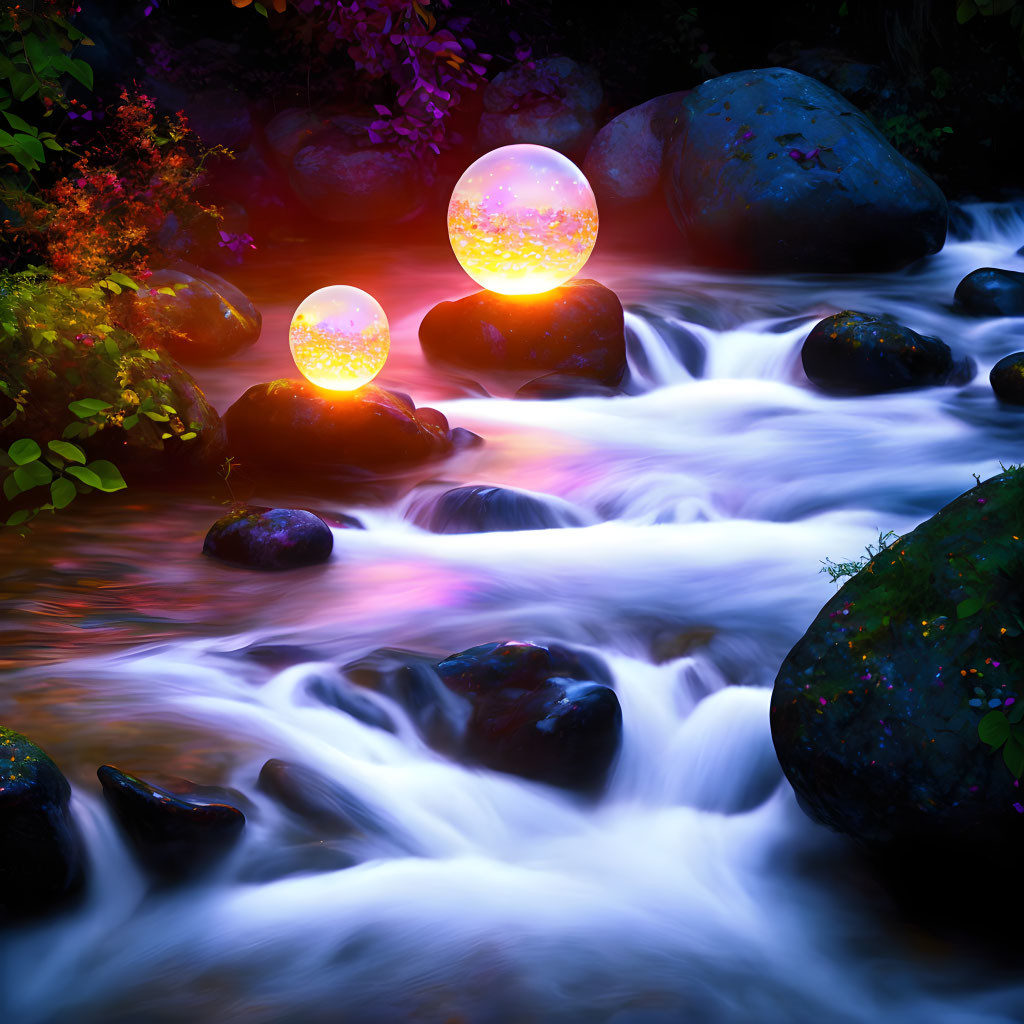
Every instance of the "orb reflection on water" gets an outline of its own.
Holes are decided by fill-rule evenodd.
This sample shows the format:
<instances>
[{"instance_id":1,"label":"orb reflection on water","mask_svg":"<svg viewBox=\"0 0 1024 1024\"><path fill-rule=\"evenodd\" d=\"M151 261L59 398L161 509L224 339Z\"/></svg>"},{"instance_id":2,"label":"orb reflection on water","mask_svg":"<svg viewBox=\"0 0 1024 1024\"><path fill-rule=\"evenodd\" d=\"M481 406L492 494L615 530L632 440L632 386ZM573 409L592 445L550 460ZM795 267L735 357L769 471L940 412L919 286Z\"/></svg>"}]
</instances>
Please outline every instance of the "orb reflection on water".
<instances>
[{"instance_id":1,"label":"orb reflection on water","mask_svg":"<svg viewBox=\"0 0 1024 1024\"><path fill-rule=\"evenodd\" d=\"M519 144L497 148L474 161L456 184L448 210L448 231L455 256L465 271L484 288L508 295L540 293L564 284L583 267L593 249L598 231L598 214L595 196L585 176L570 159L546 146Z\"/></svg>"},{"instance_id":2,"label":"orb reflection on water","mask_svg":"<svg viewBox=\"0 0 1024 1024\"><path fill-rule=\"evenodd\" d=\"M371 295L361 289L345 285L336 285L320 289L307 296L296 309L289 328L289 345L297 368L312 383L326 389L351 392L371 381L383 367L389 351L389 326L382 307Z\"/></svg>"}]
</instances>

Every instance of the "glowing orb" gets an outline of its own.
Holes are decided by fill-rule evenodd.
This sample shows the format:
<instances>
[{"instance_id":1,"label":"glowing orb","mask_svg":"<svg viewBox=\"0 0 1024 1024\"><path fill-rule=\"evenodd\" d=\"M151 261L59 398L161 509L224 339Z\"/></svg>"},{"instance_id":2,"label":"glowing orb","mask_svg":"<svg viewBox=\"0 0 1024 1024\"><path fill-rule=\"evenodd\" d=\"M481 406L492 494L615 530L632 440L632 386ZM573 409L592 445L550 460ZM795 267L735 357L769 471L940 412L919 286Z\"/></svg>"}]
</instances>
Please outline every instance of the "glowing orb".
<instances>
[{"instance_id":1,"label":"glowing orb","mask_svg":"<svg viewBox=\"0 0 1024 1024\"><path fill-rule=\"evenodd\" d=\"M585 176L571 160L551 148L529 144L518 144L495 149L473 162L456 184L448 210L447 223L452 248L462 268L479 284L488 290L510 295L540 293L564 284L583 267L593 250L598 230L598 214L595 196Z\"/></svg>"},{"instance_id":2,"label":"glowing orb","mask_svg":"<svg viewBox=\"0 0 1024 1024\"><path fill-rule=\"evenodd\" d=\"M389 327L383 308L370 294L356 287L337 285L320 289L307 296L296 309L289 328L289 344L297 369L312 383L326 389L342 391L355 390L372 380L383 367L389 351Z\"/></svg>"}]
</instances>

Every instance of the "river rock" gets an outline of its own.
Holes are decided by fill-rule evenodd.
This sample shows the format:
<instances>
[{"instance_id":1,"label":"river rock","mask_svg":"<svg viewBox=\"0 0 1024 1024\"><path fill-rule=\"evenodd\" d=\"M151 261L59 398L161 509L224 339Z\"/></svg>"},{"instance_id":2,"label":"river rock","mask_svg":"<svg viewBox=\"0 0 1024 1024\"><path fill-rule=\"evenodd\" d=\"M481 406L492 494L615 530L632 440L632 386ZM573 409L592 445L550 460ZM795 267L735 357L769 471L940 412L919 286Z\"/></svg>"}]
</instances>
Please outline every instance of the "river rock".
<instances>
[{"instance_id":1,"label":"river rock","mask_svg":"<svg viewBox=\"0 0 1024 1024\"><path fill-rule=\"evenodd\" d=\"M84 875L84 847L70 813L70 786L57 766L40 747L21 734L0 725L0 762L3 766L0 782L0 923L45 913L67 903L80 889Z\"/></svg>"},{"instance_id":2,"label":"river rock","mask_svg":"<svg viewBox=\"0 0 1024 1024\"><path fill-rule=\"evenodd\" d=\"M368 117L332 117L328 129L316 135L310 144L298 149L292 159L288 177L295 195L318 219L333 222L374 222L393 223L407 219L416 214L423 204L427 187L432 181L432 167L387 144L371 142L367 129L373 119Z\"/></svg>"},{"instance_id":3,"label":"river rock","mask_svg":"<svg viewBox=\"0 0 1024 1024\"><path fill-rule=\"evenodd\" d=\"M333 535L325 522L313 513L304 510L252 506L235 510L215 521L204 540L203 553L234 565L267 570L283 570L319 564L329 559L333 548Z\"/></svg>"},{"instance_id":4,"label":"river rock","mask_svg":"<svg viewBox=\"0 0 1024 1024\"><path fill-rule=\"evenodd\" d=\"M872 394L903 388L967 382L973 375L973 362L968 359L956 361L947 345L939 339L920 335L887 316L844 311L826 318L813 327L801 349L802 364L808 379L821 390L836 394Z\"/></svg>"},{"instance_id":5,"label":"river rock","mask_svg":"<svg viewBox=\"0 0 1024 1024\"><path fill-rule=\"evenodd\" d=\"M173 357L187 363L203 364L226 358L253 344L259 336L262 322L261 314L244 294L228 282L211 271L181 263L178 267L156 270L141 286L131 307L129 322L131 329L144 345L162 345ZM163 288L174 288L174 294L160 294Z\"/></svg>"},{"instance_id":6,"label":"river rock","mask_svg":"<svg viewBox=\"0 0 1024 1024\"><path fill-rule=\"evenodd\" d=\"M703 83L686 97L683 125L666 145L665 197L690 249L703 262L750 270L840 272L893 269L940 249L945 239L948 206L940 189L919 169L898 153L865 115L838 94L813 79L787 69L771 68L727 74Z\"/></svg>"},{"instance_id":7,"label":"river rock","mask_svg":"<svg viewBox=\"0 0 1024 1024\"><path fill-rule=\"evenodd\" d=\"M201 874L227 855L240 837L245 823L244 814L237 808L228 804L181 796L128 774L110 765L103 765L97 772L107 804L139 861L155 877L166 882L180 881Z\"/></svg>"},{"instance_id":8,"label":"river rock","mask_svg":"<svg viewBox=\"0 0 1024 1024\"><path fill-rule=\"evenodd\" d=\"M419 336L423 352L431 362L471 371L512 390L541 375L553 373L615 387L621 382L626 370L624 319L621 303L614 292L595 281L583 278L535 296L505 296L484 289L458 300L442 302L429 311L420 325Z\"/></svg>"},{"instance_id":9,"label":"river rock","mask_svg":"<svg viewBox=\"0 0 1024 1024\"><path fill-rule=\"evenodd\" d=\"M529 143L551 147L571 157L582 157L596 130L598 113L603 99L603 91L596 71L563 56L519 62L494 77L486 86L483 96L484 111L479 121L478 134L480 145L487 150L510 144Z\"/></svg>"},{"instance_id":10,"label":"river rock","mask_svg":"<svg viewBox=\"0 0 1024 1024\"><path fill-rule=\"evenodd\" d=\"M393 472L448 455L453 449L453 435L443 414L431 408L415 408L411 399L371 384L352 392L326 392L303 380L282 380L250 387L228 410L225 419L232 453L245 464L265 475L290 479L350 479Z\"/></svg>"},{"instance_id":11,"label":"river rock","mask_svg":"<svg viewBox=\"0 0 1024 1024\"><path fill-rule=\"evenodd\" d=\"M454 488L432 498L418 502L413 506L411 518L418 525L435 533L467 533L545 529L582 525L582 520L574 508L567 502L547 496L510 488L477 485Z\"/></svg>"},{"instance_id":12,"label":"river rock","mask_svg":"<svg viewBox=\"0 0 1024 1024\"><path fill-rule=\"evenodd\" d=\"M1024 682L1024 631L1019 581L1024 571L1024 472L1013 468L961 494L930 519L880 552L823 607L786 658L776 678L771 703L771 732L781 765L808 814L827 826L872 845L891 844L917 850L917 869L954 850L971 849L998 878L997 864L1015 860L1024 831L1024 802L1015 775L1024 771Z\"/></svg>"},{"instance_id":13,"label":"river rock","mask_svg":"<svg viewBox=\"0 0 1024 1024\"><path fill-rule=\"evenodd\" d=\"M661 183L663 158L666 137L678 128L684 114L683 103L687 92L676 92L657 97L623 112L604 125L593 139L583 164L583 171L600 201L629 202L639 200L655 194Z\"/></svg>"},{"instance_id":14,"label":"river rock","mask_svg":"<svg viewBox=\"0 0 1024 1024\"><path fill-rule=\"evenodd\" d=\"M296 153L310 143L316 135L324 129L325 122L322 116L307 108L286 108L275 115L265 126L264 133L268 146L278 165L283 169L287 169Z\"/></svg>"},{"instance_id":15,"label":"river rock","mask_svg":"<svg viewBox=\"0 0 1024 1024\"><path fill-rule=\"evenodd\" d=\"M974 270L961 280L955 291L955 301L968 312L975 315L995 317L1024 316L1024 273L995 268L987 267Z\"/></svg>"},{"instance_id":16,"label":"river rock","mask_svg":"<svg viewBox=\"0 0 1024 1024\"><path fill-rule=\"evenodd\" d=\"M997 398L1009 404L1024 405L1024 352L1017 352L1004 357L995 364L990 372L990 383Z\"/></svg>"},{"instance_id":17,"label":"river rock","mask_svg":"<svg viewBox=\"0 0 1024 1024\"><path fill-rule=\"evenodd\" d=\"M374 699L361 692L360 688L342 679L328 679L321 677L315 677L306 684L306 692L313 698L322 704L342 712L364 724L393 734L398 731L391 714Z\"/></svg>"}]
</instances>

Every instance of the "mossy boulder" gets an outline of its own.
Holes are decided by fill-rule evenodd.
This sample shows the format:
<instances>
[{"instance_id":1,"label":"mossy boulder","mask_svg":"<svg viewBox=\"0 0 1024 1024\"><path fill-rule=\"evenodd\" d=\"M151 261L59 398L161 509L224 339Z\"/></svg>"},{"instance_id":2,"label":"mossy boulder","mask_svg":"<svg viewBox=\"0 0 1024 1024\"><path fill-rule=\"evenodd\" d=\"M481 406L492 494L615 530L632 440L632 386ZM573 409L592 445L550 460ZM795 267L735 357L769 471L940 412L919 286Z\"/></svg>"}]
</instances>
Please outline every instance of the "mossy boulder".
<instances>
[{"instance_id":1,"label":"mossy boulder","mask_svg":"<svg viewBox=\"0 0 1024 1024\"><path fill-rule=\"evenodd\" d=\"M42 913L64 904L80 889L84 874L84 847L70 814L70 786L58 767L43 750L25 736L0 725L0 896L0 923Z\"/></svg>"},{"instance_id":2,"label":"mossy boulder","mask_svg":"<svg viewBox=\"0 0 1024 1024\"><path fill-rule=\"evenodd\" d=\"M825 605L784 661L776 679L771 704L771 730L780 763L806 810L821 823L873 846L894 844L940 851L969 849L989 856L1008 855L1024 837L1024 794L1015 777L1024 772L1024 728L1016 721L1024 712L1024 602L1019 581L1024 577L1024 471L1012 469L975 486L876 556Z\"/></svg>"}]
</instances>

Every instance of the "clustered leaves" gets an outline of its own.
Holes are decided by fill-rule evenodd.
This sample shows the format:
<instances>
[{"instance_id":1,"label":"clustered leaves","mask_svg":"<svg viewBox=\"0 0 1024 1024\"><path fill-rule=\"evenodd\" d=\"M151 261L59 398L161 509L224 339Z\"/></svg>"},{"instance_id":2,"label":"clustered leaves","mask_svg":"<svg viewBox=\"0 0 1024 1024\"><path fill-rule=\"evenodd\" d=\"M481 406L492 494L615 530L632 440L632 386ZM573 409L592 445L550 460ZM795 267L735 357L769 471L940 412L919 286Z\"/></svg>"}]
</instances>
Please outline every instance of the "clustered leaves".
<instances>
[{"instance_id":1,"label":"clustered leaves","mask_svg":"<svg viewBox=\"0 0 1024 1024\"><path fill-rule=\"evenodd\" d=\"M479 53L473 40L464 34L469 18L453 18L443 27L429 9L432 0L359 0L327 2L320 0L289 0L290 5L306 22L308 29L326 45L342 48L357 70L372 80L390 82L394 105L374 104L379 117L368 129L372 143L394 143L413 153L430 150L436 153L453 142L448 133L450 117L467 91L474 90L482 83L489 54ZM235 7L248 7L253 0L231 0ZM283 12L286 7L284 0L275 0L274 11ZM446 11L451 7L451 0L437 0L437 5ZM268 10L258 3L254 6L266 15Z\"/></svg>"}]
</instances>

